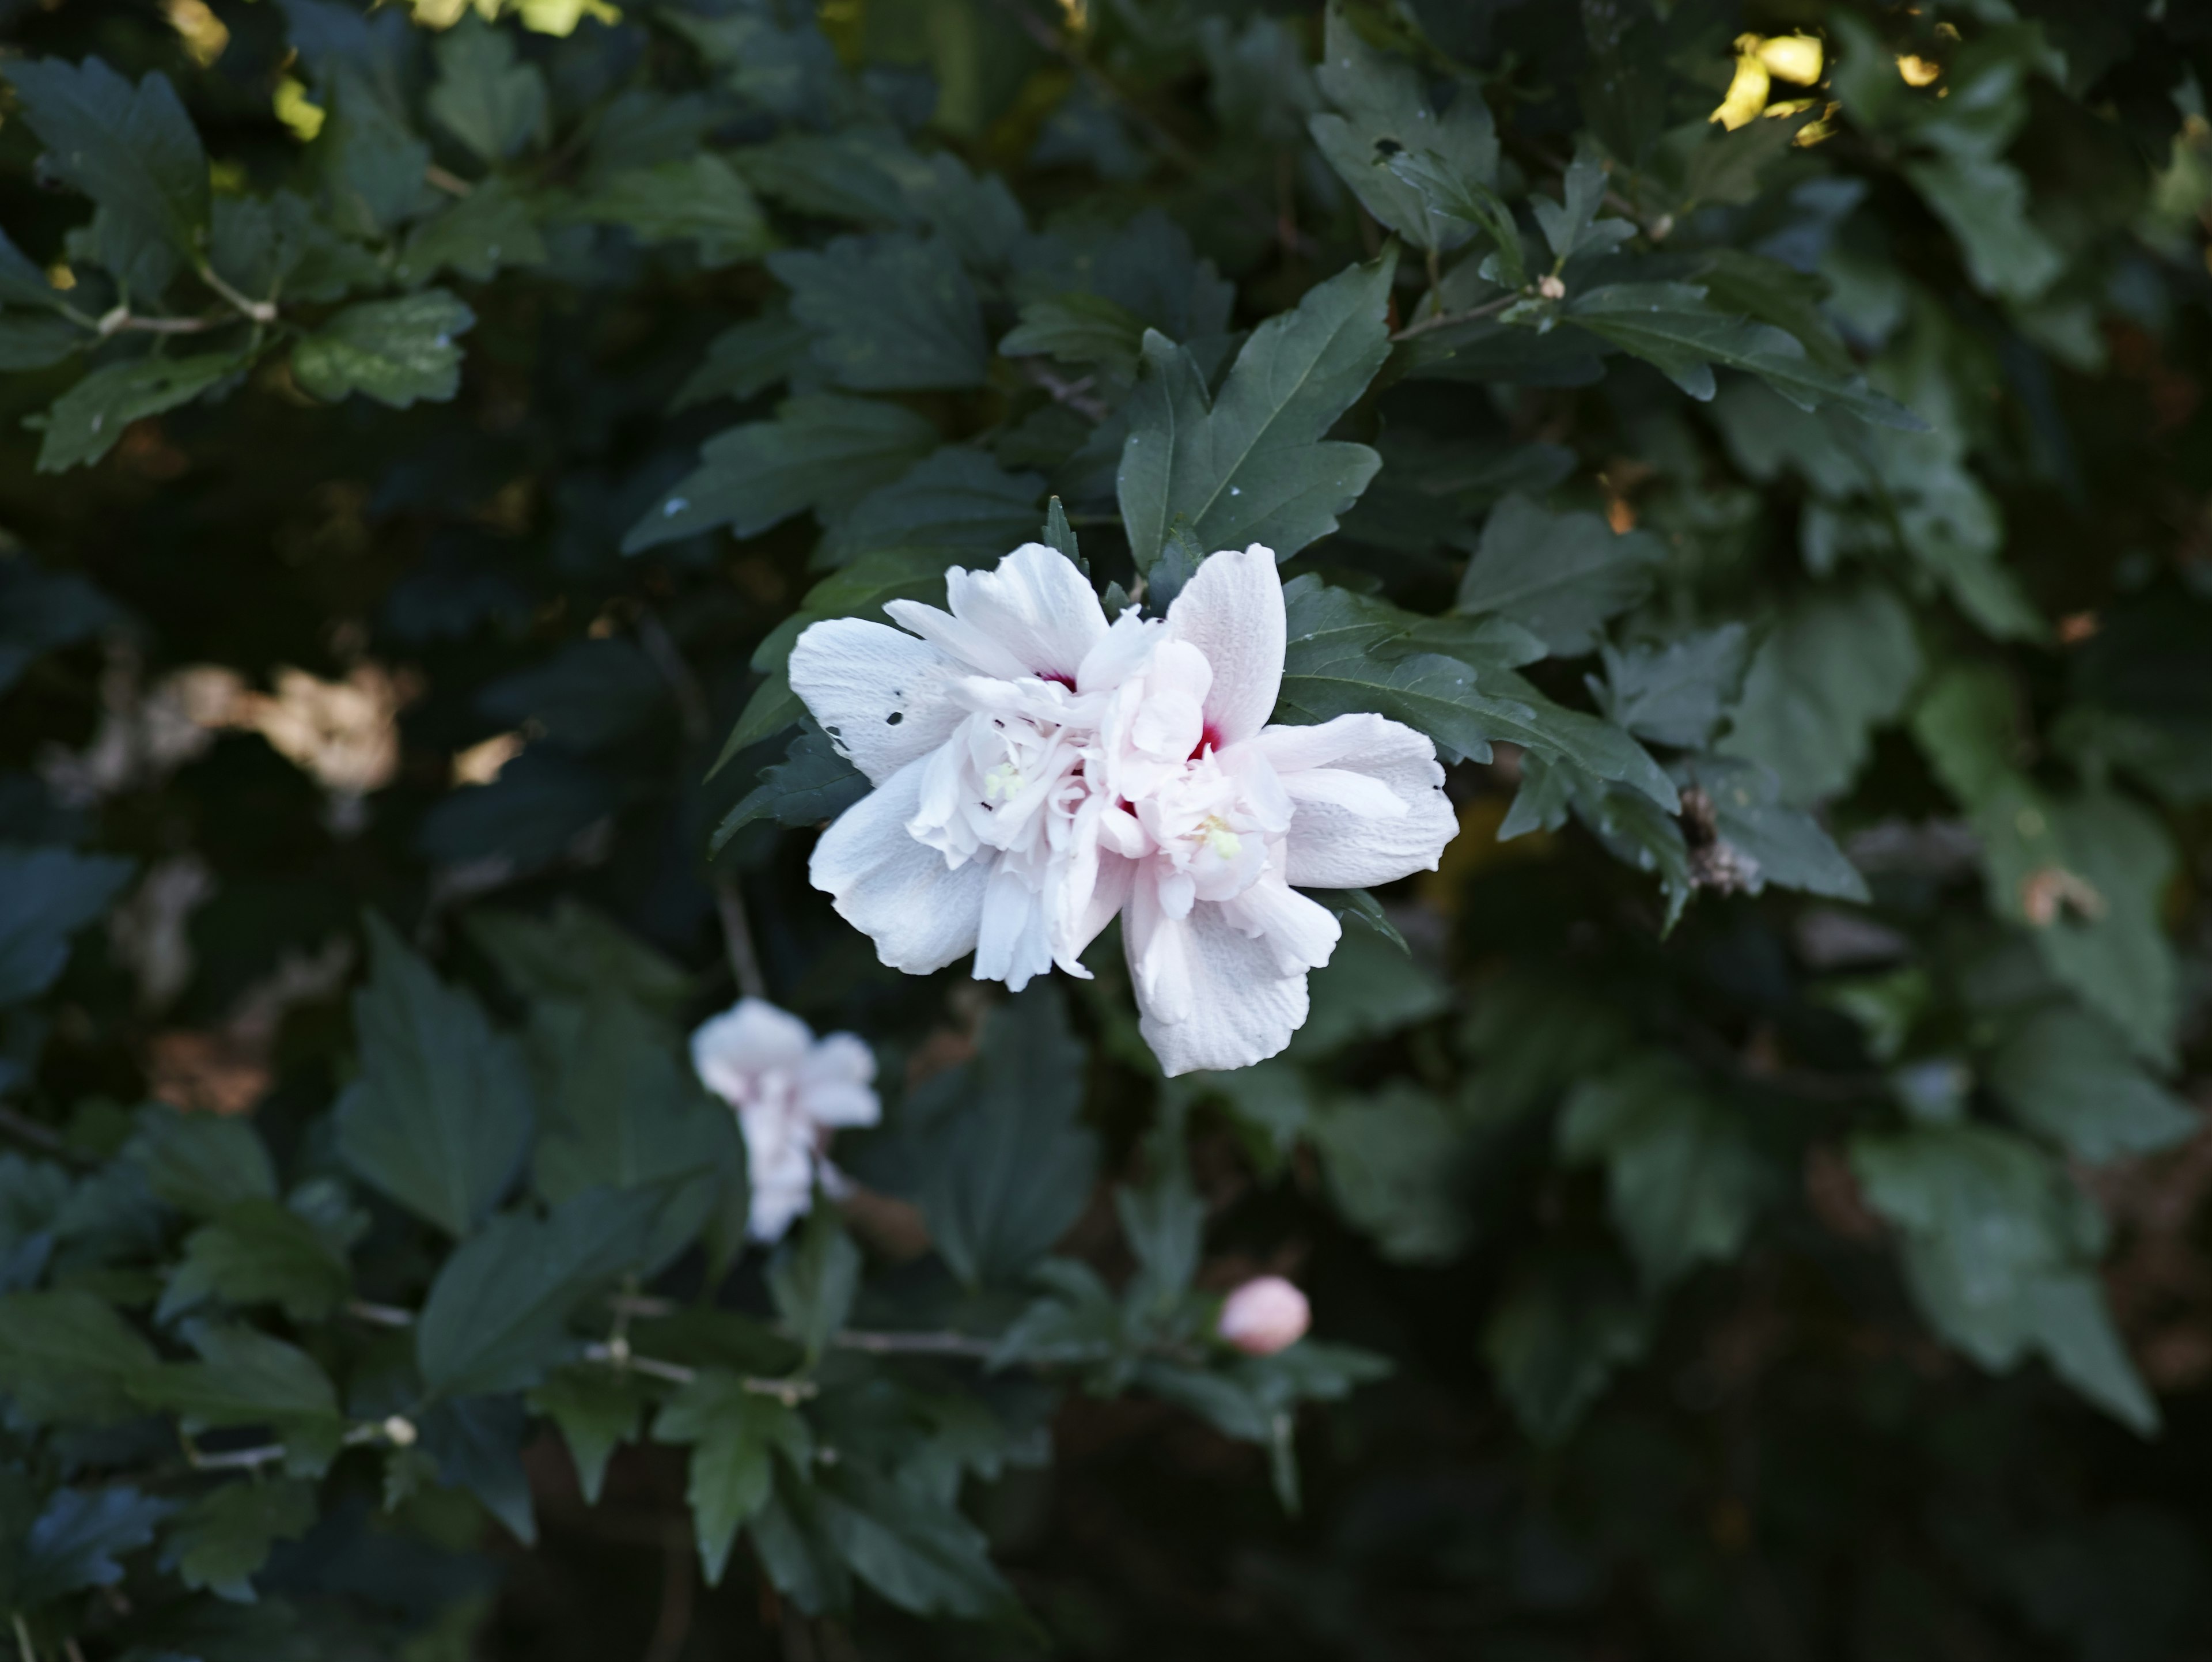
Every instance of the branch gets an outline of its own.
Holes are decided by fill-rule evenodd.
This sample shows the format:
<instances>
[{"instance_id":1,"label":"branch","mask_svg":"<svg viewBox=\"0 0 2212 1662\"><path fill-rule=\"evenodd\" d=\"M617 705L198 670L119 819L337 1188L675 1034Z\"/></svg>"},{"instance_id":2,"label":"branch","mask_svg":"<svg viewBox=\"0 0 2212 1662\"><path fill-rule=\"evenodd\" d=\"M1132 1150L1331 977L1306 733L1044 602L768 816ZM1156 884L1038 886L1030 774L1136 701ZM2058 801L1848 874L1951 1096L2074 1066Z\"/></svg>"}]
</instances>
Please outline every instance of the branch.
<instances>
[{"instance_id":1,"label":"branch","mask_svg":"<svg viewBox=\"0 0 2212 1662\"><path fill-rule=\"evenodd\" d=\"M1435 314L1395 332L1389 338L1394 342L1403 342L1432 331L1499 314L1526 297L1516 291L1505 294L1480 306L1456 313Z\"/></svg>"},{"instance_id":2,"label":"branch","mask_svg":"<svg viewBox=\"0 0 2212 1662\"><path fill-rule=\"evenodd\" d=\"M584 1359L679 1385L690 1384L698 1376L696 1368L634 1355L624 1339L586 1346ZM738 1382L746 1391L775 1397L788 1407L815 1395L818 1388L812 1380L741 1376Z\"/></svg>"},{"instance_id":3,"label":"branch","mask_svg":"<svg viewBox=\"0 0 2212 1662\"><path fill-rule=\"evenodd\" d=\"M1063 380L1036 359L1022 360L1023 369L1032 381L1047 392L1058 402L1095 423L1103 422L1111 411L1104 403L1087 394L1095 381L1089 375L1074 383Z\"/></svg>"},{"instance_id":4,"label":"branch","mask_svg":"<svg viewBox=\"0 0 2212 1662\"><path fill-rule=\"evenodd\" d=\"M61 1135L52 1129L13 1109L0 1105L0 1129L43 1151L59 1156L81 1159L84 1158L68 1145Z\"/></svg>"},{"instance_id":5,"label":"branch","mask_svg":"<svg viewBox=\"0 0 2212 1662\"><path fill-rule=\"evenodd\" d=\"M398 1329L407 1328L414 1324L416 1318L414 1312L401 1307L360 1300L349 1300L345 1307L346 1313L368 1324Z\"/></svg>"},{"instance_id":6,"label":"branch","mask_svg":"<svg viewBox=\"0 0 2212 1662\"><path fill-rule=\"evenodd\" d=\"M960 1356L984 1360L997 1353L999 1341L949 1331L874 1331L848 1330L834 1335L830 1342L835 1346L877 1355L911 1355Z\"/></svg>"}]
</instances>

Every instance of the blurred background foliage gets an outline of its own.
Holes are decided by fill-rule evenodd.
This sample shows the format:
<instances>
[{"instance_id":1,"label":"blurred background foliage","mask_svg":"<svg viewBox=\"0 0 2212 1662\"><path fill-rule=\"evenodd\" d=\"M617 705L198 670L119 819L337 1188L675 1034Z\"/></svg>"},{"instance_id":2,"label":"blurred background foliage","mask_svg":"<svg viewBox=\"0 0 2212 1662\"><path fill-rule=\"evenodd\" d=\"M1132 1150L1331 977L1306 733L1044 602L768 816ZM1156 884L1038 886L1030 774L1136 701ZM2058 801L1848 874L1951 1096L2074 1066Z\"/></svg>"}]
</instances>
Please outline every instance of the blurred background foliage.
<instances>
[{"instance_id":1,"label":"blurred background foliage","mask_svg":"<svg viewBox=\"0 0 2212 1662\"><path fill-rule=\"evenodd\" d=\"M2212 967L2212 414L2205 410L2212 9L2185 1L1410 0L1342 10L1227 0L1 0L0 224L0 1291L39 1299L0 1323L0 1597L32 1657L1256 1657L2161 1661L2212 1654L2212 1140L2202 1130ZM1115 462L1166 350L1217 386L1255 326L1382 255L1390 356L1322 424L1378 456L1292 567L1378 604L1375 653L1437 613L1519 624L1528 730L1450 772L1463 830L1438 871L1379 897L1392 931L1351 928L1288 1054L1235 1075L1163 1082L1136 1037L1117 953L1014 1010L961 975L898 977L805 885L805 851L842 785L779 686L793 618L862 612L1032 537L1056 495L1101 581L1172 582L1178 545L1146 547ZM641 1396L597 1398L585 1367L397 1345L374 1313L452 1273L447 1234L552 1255L603 1178L593 1104L647 1101L691 1137L672 1036L735 996L734 912L779 1002L877 1045L893 1108L884 1132L839 1145L868 1190L774 1261L737 1254L727 1151L667 1239L623 1249L675 1305L640 1307L690 1385L639 1441ZM1057 1373L831 1350L805 1434L860 1450L831 1544L780 1558L756 1525L708 1586L714 1369L811 1372L835 1328L1003 1332L1046 1239L956 1244L918 1195L1016 1121L1055 1166ZM497 1221L498 1151L448 1199L409 1189L344 1123L396 1077L371 1028L412 997L441 1011L443 1111L480 1128L535 1091L534 1201ZM1214 1292L1269 1269L1309 1288L1337 1373L1139 1376ZM275 1429L286 1476L207 1486L176 1422ZM641 1033L574 1093L577 1022ZM423 1383L452 1392L445 1421L380 1431ZM936 1507L921 1522L866 1486L872 1460ZM124 84L18 75L96 56ZM30 1312L72 1322L70 1357L38 1351ZM1296 1488L1270 1412L1318 1395L1296 1422ZM979 1294L944 1267L1007 1252Z\"/></svg>"}]
</instances>

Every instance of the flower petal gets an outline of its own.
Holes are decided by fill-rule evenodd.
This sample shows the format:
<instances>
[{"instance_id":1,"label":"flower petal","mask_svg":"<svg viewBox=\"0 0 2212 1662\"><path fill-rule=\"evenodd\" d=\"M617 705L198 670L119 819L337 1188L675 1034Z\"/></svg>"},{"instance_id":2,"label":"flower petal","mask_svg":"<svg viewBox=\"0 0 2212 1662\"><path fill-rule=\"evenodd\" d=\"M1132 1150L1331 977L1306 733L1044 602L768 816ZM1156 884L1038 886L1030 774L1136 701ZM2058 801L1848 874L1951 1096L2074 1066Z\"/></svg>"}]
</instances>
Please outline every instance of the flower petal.
<instances>
[{"instance_id":1,"label":"flower petal","mask_svg":"<svg viewBox=\"0 0 2212 1662\"><path fill-rule=\"evenodd\" d=\"M857 618L819 621L803 631L791 653L788 668L790 684L819 723L872 784L880 785L896 771L942 744L965 713L950 697L950 685L957 673L937 648L887 625Z\"/></svg>"},{"instance_id":2,"label":"flower petal","mask_svg":"<svg viewBox=\"0 0 2212 1662\"><path fill-rule=\"evenodd\" d=\"M1267 940L1246 935L1230 921L1220 905L1201 904L1187 919L1158 924L1153 946L1161 952L1163 971L1172 965L1174 985L1150 991L1138 967L1135 931L1127 934L1140 1011L1140 1030L1170 1077L1200 1070L1228 1070L1247 1066L1279 1053L1307 1017L1308 1001L1305 974L1282 976ZM1158 995L1170 991L1180 995L1172 1001Z\"/></svg>"},{"instance_id":3,"label":"flower petal","mask_svg":"<svg viewBox=\"0 0 2212 1662\"><path fill-rule=\"evenodd\" d=\"M855 1034L840 1032L823 1036L798 1068L799 1101L808 1118L819 1126L872 1125L880 1118L880 1101L871 1085L876 1072L875 1058L869 1046Z\"/></svg>"},{"instance_id":4,"label":"flower petal","mask_svg":"<svg viewBox=\"0 0 2212 1662\"><path fill-rule=\"evenodd\" d=\"M1335 916L1322 905L1293 890L1279 877L1270 871L1219 908L1230 923L1243 931L1259 934L1273 950L1277 975L1292 975L1326 965L1341 936L1341 927Z\"/></svg>"},{"instance_id":5,"label":"flower petal","mask_svg":"<svg viewBox=\"0 0 2212 1662\"><path fill-rule=\"evenodd\" d=\"M1197 646L1212 665L1214 678L1206 701L1206 716L1224 745L1257 734L1270 717L1279 695L1286 647L1286 624L1280 581L1272 551L1257 544L1243 551L1223 551L1207 558L1168 609L1167 636Z\"/></svg>"},{"instance_id":6,"label":"flower petal","mask_svg":"<svg viewBox=\"0 0 2212 1662\"><path fill-rule=\"evenodd\" d=\"M1457 819L1442 788L1443 775L1428 738L1401 724L1372 715L1348 715L1314 728L1270 727L1255 742L1273 764L1296 807L1285 842L1285 874L1291 884L1303 887L1360 887L1395 880L1417 870L1437 868L1443 848L1457 832ZM1355 801L1341 775L1358 776L1385 789L1404 807L1402 812L1377 814Z\"/></svg>"},{"instance_id":7,"label":"flower petal","mask_svg":"<svg viewBox=\"0 0 2212 1662\"><path fill-rule=\"evenodd\" d=\"M732 1104L739 1099L743 1081L770 1068L793 1068L802 1063L813 1043L812 1031L801 1019L761 999L749 997L700 1026L691 1036L690 1045L695 1068L704 1086Z\"/></svg>"},{"instance_id":8,"label":"flower petal","mask_svg":"<svg viewBox=\"0 0 2212 1662\"><path fill-rule=\"evenodd\" d=\"M815 886L831 895L837 913L874 940L882 963L909 973L933 972L974 949L993 862L979 859L948 870L944 855L915 840L904 828L916 811L925 762L916 761L901 769L875 791L847 811L817 841L810 861L810 876Z\"/></svg>"},{"instance_id":9,"label":"flower petal","mask_svg":"<svg viewBox=\"0 0 2212 1662\"><path fill-rule=\"evenodd\" d=\"M1021 990L1033 977L1048 972L1052 964L1045 895L1030 886L1013 859L998 859L983 896L973 971L976 980L1003 980L1013 992Z\"/></svg>"},{"instance_id":10,"label":"flower petal","mask_svg":"<svg viewBox=\"0 0 2212 1662\"><path fill-rule=\"evenodd\" d=\"M1016 548L991 571L969 571L956 566L947 575L947 597L952 614L1012 652L1023 666L1018 673L1073 679L1088 654L1109 632L1103 611L1090 584L1073 562L1044 545L1031 542Z\"/></svg>"}]
</instances>

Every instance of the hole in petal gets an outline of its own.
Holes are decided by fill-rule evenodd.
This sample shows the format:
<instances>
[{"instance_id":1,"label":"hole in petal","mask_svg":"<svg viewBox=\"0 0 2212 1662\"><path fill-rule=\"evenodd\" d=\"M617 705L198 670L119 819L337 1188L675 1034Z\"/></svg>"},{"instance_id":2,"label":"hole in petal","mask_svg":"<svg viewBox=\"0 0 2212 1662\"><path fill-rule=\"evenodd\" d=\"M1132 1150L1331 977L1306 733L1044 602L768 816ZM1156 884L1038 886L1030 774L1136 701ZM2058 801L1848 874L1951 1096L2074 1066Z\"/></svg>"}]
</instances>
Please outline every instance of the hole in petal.
<instances>
[{"instance_id":1,"label":"hole in petal","mask_svg":"<svg viewBox=\"0 0 2212 1662\"><path fill-rule=\"evenodd\" d=\"M895 726L901 724L903 720L903 712L894 709L886 718L887 725Z\"/></svg>"}]
</instances>

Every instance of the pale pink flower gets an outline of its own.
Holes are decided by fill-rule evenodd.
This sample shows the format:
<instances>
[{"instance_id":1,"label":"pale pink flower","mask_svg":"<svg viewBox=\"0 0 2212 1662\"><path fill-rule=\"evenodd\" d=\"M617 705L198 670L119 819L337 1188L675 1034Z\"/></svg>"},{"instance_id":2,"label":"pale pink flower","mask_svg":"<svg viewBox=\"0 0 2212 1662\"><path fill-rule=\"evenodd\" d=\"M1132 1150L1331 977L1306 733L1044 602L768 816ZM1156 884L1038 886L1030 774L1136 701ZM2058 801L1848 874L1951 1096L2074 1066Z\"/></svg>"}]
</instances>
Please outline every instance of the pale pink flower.
<instances>
[{"instance_id":1,"label":"pale pink flower","mask_svg":"<svg viewBox=\"0 0 2212 1662\"><path fill-rule=\"evenodd\" d=\"M834 1190L840 1178L825 1157L829 1137L836 1128L873 1125L880 1116L880 1103L872 1087L875 1062L868 1045L851 1032L833 1032L817 1039L804 1020L763 1000L749 997L698 1027L690 1039L695 1068L703 1085L734 1108L746 1148L750 1199L749 1233L759 1241L780 1239L794 1219L810 1210L817 1178Z\"/></svg>"},{"instance_id":2,"label":"pale pink flower","mask_svg":"<svg viewBox=\"0 0 2212 1662\"><path fill-rule=\"evenodd\" d=\"M990 572L949 571L947 612L909 600L888 602L884 610L909 633L855 618L816 623L802 634L789 660L790 683L830 735L876 788L838 819L816 845L809 873L842 916L874 940L883 963L915 974L933 971L973 951L976 978L1004 980L1016 990L1054 965L1086 977L1078 956L1112 916L1118 897L1097 904L1097 819L1110 805L1098 789L1097 744L1107 696L1139 667L1158 629L1130 612L1110 626L1091 587L1070 560L1041 544L1018 547Z\"/></svg>"},{"instance_id":3,"label":"pale pink flower","mask_svg":"<svg viewBox=\"0 0 2212 1662\"><path fill-rule=\"evenodd\" d=\"M1272 551L1259 545L1208 557L1176 599L1142 667L1114 691L1102 739L1109 801L1099 813L1100 868L1091 904L1118 898L1144 1034L1168 1075L1237 1068L1279 1053L1308 1015L1307 972L1327 963L1341 934L1334 915L1295 889L1365 887L1434 868L1457 828L1429 738L1375 714L1347 714L1316 726L1267 726L1279 691L1287 639L1282 589Z\"/></svg>"},{"instance_id":4,"label":"pale pink flower","mask_svg":"<svg viewBox=\"0 0 2212 1662\"><path fill-rule=\"evenodd\" d=\"M1291 1347L1307 1333L1311 1318L1307 1297L1294 1285L1280 1276L1267 1275L1245 1282L1229 1295L1220 1312L1216 1330L1218 1336L1237 1349L1255 1356L1272 1355Z\"/></svg>"}]
</instances>

